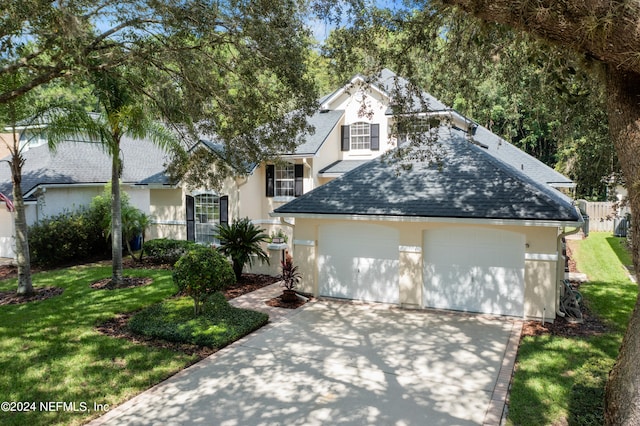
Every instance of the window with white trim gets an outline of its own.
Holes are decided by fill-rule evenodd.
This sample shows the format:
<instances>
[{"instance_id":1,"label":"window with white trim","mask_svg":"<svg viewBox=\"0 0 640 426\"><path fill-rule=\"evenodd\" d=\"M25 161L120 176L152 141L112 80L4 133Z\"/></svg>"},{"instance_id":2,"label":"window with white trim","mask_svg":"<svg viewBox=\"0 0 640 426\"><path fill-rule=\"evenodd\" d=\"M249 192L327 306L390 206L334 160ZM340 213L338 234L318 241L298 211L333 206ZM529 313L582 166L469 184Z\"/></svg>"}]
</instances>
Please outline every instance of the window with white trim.
<instances>
[{"instance_id":1,"label":"window with white trim","mask_svg":"<svg viewBox=\"0 0 640 426\"><path fill-rule=\"evenodd\" d=\"M293 164L285 164L283 165L275 165L275 197L295 197L295 168Z\"/></svg>"},{"instance_id":2,"label":"window with white trim","mask_svg":"<svg viewBox=\"0 0 640 426\"><path fill-rule=\"evenodd\" d=\"M371 124L364 122L359 122L351 124L350 129L350 150L366 150L371 149Z\"/></svg>"},{"instance_id":3,"label":"window with white trim","mask_svg":"<svg viewBox=\"0 0 640 426\"><path fill-rule=\"evenodd\" d=\"M217 194L209 193L205 193L194 196L195 223L195 241L204 244L210 244L220 242L213 237L216 233L216 228L220 221L220 199Z\"/></svg>"}]
</instances>

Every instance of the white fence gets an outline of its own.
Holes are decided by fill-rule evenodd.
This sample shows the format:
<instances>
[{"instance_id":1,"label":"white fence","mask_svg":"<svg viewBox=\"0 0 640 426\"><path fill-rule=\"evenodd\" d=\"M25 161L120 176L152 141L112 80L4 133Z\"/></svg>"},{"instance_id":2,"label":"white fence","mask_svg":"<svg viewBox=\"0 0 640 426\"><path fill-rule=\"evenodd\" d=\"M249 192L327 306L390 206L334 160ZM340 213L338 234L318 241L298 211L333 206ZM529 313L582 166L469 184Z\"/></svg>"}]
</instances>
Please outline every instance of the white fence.
<instances>
[{"instance_id":1,"label":"white fence","mask_svg":"<svg viewBox=\"0 0 640 426\"><path fill-rule=\"evenodd\" d=\"M599 231L608 232L614 232L614 226L617 226L620 222L620 218L624 218L631 210L627 207L619 207L618 203L608 202L588 202L584 200L579 200L578 205L581 211L585 212L589 217L589 232L595 232Z\"/></svg>"}]
</instances>

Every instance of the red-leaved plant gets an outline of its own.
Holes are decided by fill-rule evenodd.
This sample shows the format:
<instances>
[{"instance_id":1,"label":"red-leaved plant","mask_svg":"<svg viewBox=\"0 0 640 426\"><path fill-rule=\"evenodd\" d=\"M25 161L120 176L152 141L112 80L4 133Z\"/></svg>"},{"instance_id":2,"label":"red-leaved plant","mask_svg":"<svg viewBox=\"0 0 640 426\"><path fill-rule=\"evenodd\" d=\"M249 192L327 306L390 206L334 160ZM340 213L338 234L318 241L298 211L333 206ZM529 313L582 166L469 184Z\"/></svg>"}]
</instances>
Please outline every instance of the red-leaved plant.
<instances>
[{"instance_id":1,"label":"red-leaved plant","mask_svg":"<svg viewBox=\"0 0 640 426\"><path fill-rule=\"evenodd\" d=\"M281 274L278 278L282 281L282 285L285 290L294 290L297 285L300 281L302 276L298 271L298 267L294 266L292 256L287 252L285 256L285 260L281 261Z\"/></svg>"}]
</instances>

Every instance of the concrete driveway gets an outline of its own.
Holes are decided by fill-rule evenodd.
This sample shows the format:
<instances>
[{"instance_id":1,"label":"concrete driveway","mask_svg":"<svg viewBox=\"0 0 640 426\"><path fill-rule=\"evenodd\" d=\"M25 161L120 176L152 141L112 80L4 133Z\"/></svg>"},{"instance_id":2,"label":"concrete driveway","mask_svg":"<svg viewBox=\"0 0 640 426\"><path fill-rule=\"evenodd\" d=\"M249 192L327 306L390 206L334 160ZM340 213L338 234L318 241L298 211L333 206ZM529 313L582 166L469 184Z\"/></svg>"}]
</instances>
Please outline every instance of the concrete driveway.
<instances>
[{"instance_id":1,"label":"concrete driveway","mask_svg":"<svg viewBox=\"0 0 640 426\"><path fill-rule=\"evenodd\" d=\"M332 301L320 301L306 305L282 321L268 326L230 346L111 411L91 424L238 425L456 425L499 424L516 353L522 322L478 316L427 311L403 310L375 304L355 304Z\"/></svg>"}]
</instances>

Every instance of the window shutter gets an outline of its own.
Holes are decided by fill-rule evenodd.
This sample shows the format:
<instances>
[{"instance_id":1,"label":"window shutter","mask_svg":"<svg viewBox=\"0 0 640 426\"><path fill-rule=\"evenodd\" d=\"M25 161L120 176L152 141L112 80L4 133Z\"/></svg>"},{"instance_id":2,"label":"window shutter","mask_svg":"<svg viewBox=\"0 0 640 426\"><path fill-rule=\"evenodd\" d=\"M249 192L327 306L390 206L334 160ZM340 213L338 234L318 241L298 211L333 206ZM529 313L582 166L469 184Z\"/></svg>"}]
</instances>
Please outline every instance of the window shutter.
<instances>
[{"instance_id":1,"label":"window shutter","mask_svg":"<svg viewBox=\"0 0 640 426\"><path fill-rule=\"evenodd\" d=\"M266 168L266 197L274 197L275 191L275 166L273 165L267 165Z\"/></svg>"},{"instance_id":2,"label":"window shutter","mask_svg":"<svg viewBox=\"0 0 640 426\"><path fill-rule=\"evenodd\" d=\"M297 197L303 195L303 182L304 166L301 164L296 164L294 167L295 174L294 191L294 196Z\"/></svg>"},{"instance_id":3,"label":"window shutter","mask_svg":"<svg viewBox=\"0 0 640 426\"><path fill-rule=\"evenodd\" d=\"M225 195L225 196L220 197L219 201L220 215L220 225L227 224L228 226L229 220L228 211L229 201L229 197Z\"/></svg>"},{"instance_id":4,"label":"window shutter","mask_svg":"<svg viewBox=\"0 0 640 426\"><path fill-rule=\"evenodd\" d=\"M186 212L187 234L187 241L195 241L195 201L194 197L187 195L186 198Z\"/></svg>"},{"instance_id":5,"label":"window shutter","mask_svg":"<svg viewBox=\"0 0 640 426\"><path fill-rule=\"evenodd\" d=\"M341 127L341 151L349 151L350 147L350 128L348 125L344 125L342 126Z\"/></svg>"},{"instance_id":6,"label":"window shutter","mask_svg":"<svg viewBox=\"0 0 640 426\"><path fill-rule=\"evenodd\" d=\"M374 151L378 151L380 149L379 132L379 124L371 124L370 129L370 149Z\"/></svg>"}]
</instances>

